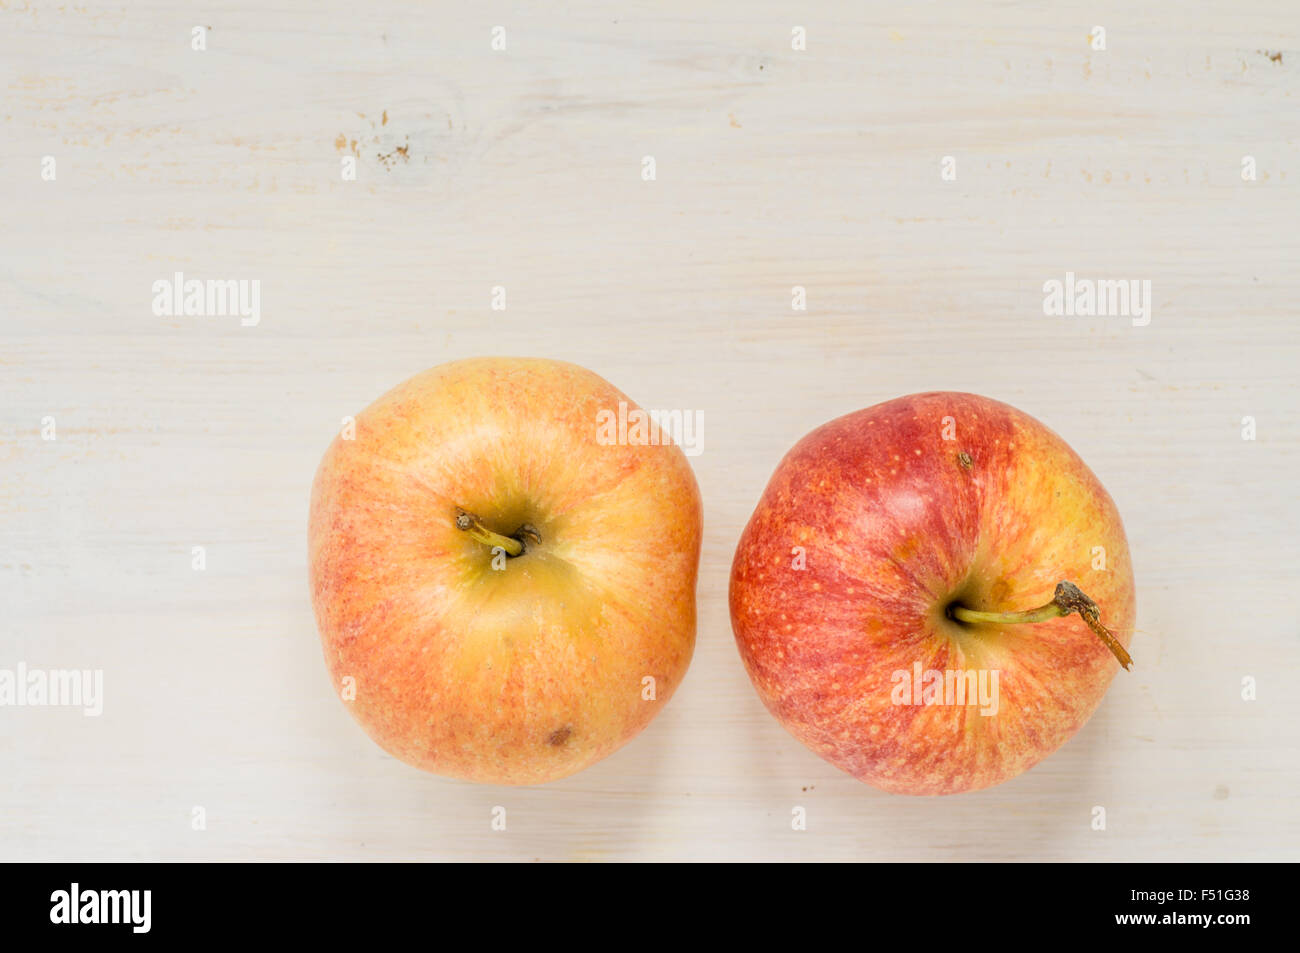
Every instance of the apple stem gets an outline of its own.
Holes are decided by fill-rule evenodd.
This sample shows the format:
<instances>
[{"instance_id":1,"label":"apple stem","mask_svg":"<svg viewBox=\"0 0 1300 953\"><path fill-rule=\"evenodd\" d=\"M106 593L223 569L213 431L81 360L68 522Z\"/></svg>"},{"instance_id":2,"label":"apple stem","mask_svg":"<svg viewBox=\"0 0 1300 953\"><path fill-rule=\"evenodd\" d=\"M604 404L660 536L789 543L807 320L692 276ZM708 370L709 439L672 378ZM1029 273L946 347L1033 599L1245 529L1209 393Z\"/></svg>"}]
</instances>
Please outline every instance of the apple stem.
<instances>
[{"instance_id":1,"label":"apple stem","mask_svg":"<svg viewBox=\"0 0 1300 953\"><path fill-rule=\"evenodd\" d=\"M502 535L487 528L478 517L458 508L455 522L457 529L467 532L473 539L490 547L500 547L508 555L512 557L521 555L524 551L525 546L522 540Z\"/></svg>"},{"instance_id":2,"label":"apple stem","mask_svg":"<svg viewBox=\"0 0 1300 953\"><path fill-rule=\"evenodd\" d=\"M1107 627L1100 622L1100 611L1097 604L1072 583L1064 580L1057 585L1052 601L1036 609L1014 612L991 612L971 609L960 605L951 606L948 615L961 622L1003 624L1034 623L1065 616L1077 611L1083 620L1108 648L1126 670L1131 670L1132 658Z\"/></svg>"}]
</instances>

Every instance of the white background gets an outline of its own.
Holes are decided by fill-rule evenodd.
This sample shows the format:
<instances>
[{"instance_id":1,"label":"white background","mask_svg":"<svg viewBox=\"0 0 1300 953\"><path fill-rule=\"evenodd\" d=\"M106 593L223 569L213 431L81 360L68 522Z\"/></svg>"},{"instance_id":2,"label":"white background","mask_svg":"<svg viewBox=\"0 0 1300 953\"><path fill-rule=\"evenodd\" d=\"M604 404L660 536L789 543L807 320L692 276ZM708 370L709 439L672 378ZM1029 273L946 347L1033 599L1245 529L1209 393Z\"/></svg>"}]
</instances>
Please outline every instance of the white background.
<instances>
[{"instance_id":1,"label":"white background","mask_svg":"<svg viewBox=\"0 0 1300 953\"><path fill-rule=\"evenodd\" d=\"M1291 2L1128 3L872 4L707 3L571 4L235 3L198 15L191 4L34 4L0 3L0 175L0 667L103 668L106 700L102 718L56 709L0 709L0 859L1168 859L1296 859L1300 849L1297 368L1300 10ZM595 369L646 407L701 410L705 453L693 459L706 507L697 657L677 697L637 740L584 774L538 789L489 788L425 775L383 754L330 692L307 595L305 530L310 478L341 419L418 370L458 357L492 353L560 357ZM939 799L892 797L843 775L798 745L762 708L737 658L724 599L734 544L779 456L815 424L894 396L928 389L973 390L1020 406L1066 437L1110 489L1126 521L1139 589L1134 672L1117 676L1096 717L1062 750L1022 777L982 793ZM1152 281L1153 320L1044 317L1041 285L1065 274ZM153 315L151 284L173 275L261 280L262 322ZM206 52L190 49L193 26L209 26ZM358 157L357 182L341 181L344 155ZM791 310L793 285L807 287L807 312ZM490 310L492 286L507 287L507 310ZM191 547L206 546L207 571L191 570ZM1258 701L1241 700L1242 677L1258 679ZM507 808L508 830L489 829L495 805ZM942 156L956 158L957 181L940 179ZM507 50L490 49L492 26L506 27ZM57 180L41 180L41 157L56 157ZM793 807L807 808L808 830L791 831ZM793 26L807 28L807 51L791 50ZM1093 26L1106 27L1106 50L1089 48ZM1258 180L1242 181L1244 155L1256 158ZM207 830L190 829L193 806L206 809ZM641 179L644 155L655 156L657 180ZM1106 807L1107 830L1092 830L1093 807ZM57 441L40 439L45 416L56 419ZM1257 420L1258 440L1242 440L1244 416Z\"/></svg>"}]
</instances>

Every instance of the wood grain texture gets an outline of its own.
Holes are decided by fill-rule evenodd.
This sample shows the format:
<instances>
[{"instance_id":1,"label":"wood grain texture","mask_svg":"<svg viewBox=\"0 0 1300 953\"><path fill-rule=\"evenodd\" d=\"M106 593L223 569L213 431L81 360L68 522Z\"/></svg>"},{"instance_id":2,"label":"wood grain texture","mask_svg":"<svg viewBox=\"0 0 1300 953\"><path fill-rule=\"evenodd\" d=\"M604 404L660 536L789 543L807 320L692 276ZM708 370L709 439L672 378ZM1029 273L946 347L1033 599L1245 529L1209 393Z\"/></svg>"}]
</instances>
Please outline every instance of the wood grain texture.
<instances>
[{"instance_id":1,"label":"wood grain texture","mask_svg":"<svg viewBox=\"0 0 1300 953\"><path fill-rule=\"evenodd\" d=\"M103 668L105 714L0 707L0 859L982 860L1299 859L1300 626L1296 623L1300 214L1297 128L1300 10L1291 2L1134 5L1104 2L901 5L748 3L566 4L555 13L517 4L232 2L200 18L175 0L137 5L0 2L0 160L7 224L0 239L0 666ZM591 770L538 790L481 787L423 775L382 754L331 694L307 597L305 527L311 474L340 421L413 372L457 357L495 353L559 357L594 369L645 406L700 410L705 452L692 460L706 504L697 657L677 697L640 738ZM773 467L796 438L829 418L906 392L970 390L1014 403L1063 435L1105 483L1125 517L1139 585L1135 672L1118 677L1092 722L1052 758L1005 786L944 800L893 797L859 784L802 749L761 707L736 656L725 601L732 548ZM1152 281L1152 322L1043 315L1042 284L1065 274ZM151 284L174 274L261 281L262 320L154 316ZM193 26L209 26L206 51L190 49ZM191 547L206 546L207 571L191 570ZM1242 677L1258 679L1258 701L1241 700ZM790 830L793 807L807 808L808 830ZM1106 27L1106 51L1089 48L1092 26ZM190 829L192 806L207 809L207 830ZM489 828L496 805L508 809L506 832ZM807 311L791 310L794 285L807 288ZM807 28L807 50L791 50L793 26ZM357 181L339 176L346 155L358 159ZM941 157L955 157L957 180L940 178ZM507 288L507 310L489 307L495 285ZM493 26L506 27L507 50L491 49ZM56 158L57 179L41 179L42 157ZM1096 805L1107 809L1106 831L1089 826Z\"/></svg>"}]
</instances>

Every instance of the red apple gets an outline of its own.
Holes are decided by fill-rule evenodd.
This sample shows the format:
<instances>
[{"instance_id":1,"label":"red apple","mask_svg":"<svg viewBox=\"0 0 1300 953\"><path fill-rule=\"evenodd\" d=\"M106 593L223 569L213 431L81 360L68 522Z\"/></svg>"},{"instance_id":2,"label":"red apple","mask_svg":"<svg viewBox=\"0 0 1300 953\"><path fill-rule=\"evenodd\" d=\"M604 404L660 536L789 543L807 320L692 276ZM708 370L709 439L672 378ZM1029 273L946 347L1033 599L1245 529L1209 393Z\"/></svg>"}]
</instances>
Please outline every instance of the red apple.
<instances>
[{"instance_id":1,"label":"red apple","mask_svg":"<svg viewBox=\"0 0 1300 953\"><path fill-rule=\"evenodd\" d=\"M1116 505L1093 473L1060 437L1036 420L1003 403L975 395L938 392L903 397L835 419L804 437L779 464L738 544L731 575L730 608L735 637L746 668L762 700L787 729L816 753L859 779L891 792L933 795L977 790L1015 777L1058 748L1087 722L1126 655L1135 615L1134 585L1126 539Z\"/></svg>"},{"instance_id":2,"label":"red apple","mask_svg":"<svg viewBox=\"0 0 1300 953\"><path fill-rule=\"evenodd\" d=\"M312 492L309 533L310 580L314 607L331 679L360 725L389 753L419 768L453 777L507 784L540 783L572 774L606 756L636 735L666 703L688 669L695 637L695 585L701 538L701 500L685 454L652 428L650 446L598 440L598 412L637 406L598 375L571 364L546 360L487 358L450 363L418 375L383 396L356 418L355 438L336 437L319 466Z\"/></svg>"}]
</instances>

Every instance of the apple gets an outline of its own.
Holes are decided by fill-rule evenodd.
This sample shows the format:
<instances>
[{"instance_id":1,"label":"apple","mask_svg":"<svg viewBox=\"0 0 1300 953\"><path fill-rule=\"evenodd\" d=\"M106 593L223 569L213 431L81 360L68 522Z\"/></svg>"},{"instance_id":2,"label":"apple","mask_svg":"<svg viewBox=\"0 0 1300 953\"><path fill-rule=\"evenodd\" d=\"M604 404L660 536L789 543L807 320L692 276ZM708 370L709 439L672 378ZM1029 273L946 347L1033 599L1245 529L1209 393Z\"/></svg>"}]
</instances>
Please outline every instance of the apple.
<instances>
[{"instance_id":1,"label":"apple","mask_svg":"<svg viewBox=\"0 0 1300 953\"><path fill-rule=\"evenodd\" d=\"M1083 726L1098 705L1119 665L1132 664L1126 650L1135 617L1134 585L1125 533L1114 502L1093 473L1060 437L1033 418L1001 402L970 394L935 392L902 397L838 418L805 435L779 464L740 539L731 572L730 610L737 647L760 698L783 725L815 753L864 782L897 794L934 795L978 790L1014 778L1054 751Z\"/></svg>"},{"instance_id":2,"label":"apple","mask_svg":"<svg viewBox=\"0 0 1300 953\"><path fill-rule=\"evenodd\" d=\"M499 784L536 784L570 775L602 759L636 735L668 701L687 671L695 638L695 587L703 523L699 491L684 453L655 430L648 445L598 440L598 413L636 405L601 377L573 364L541 359L483 358L448 363L417 375L381 397L356 418L354 439L346 432L329 445L313 482L309 521L309 562L312 599L330 679L358 722L379 746L409 764L440 775Z\"/></svg>"}]
</instances>

